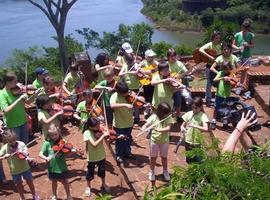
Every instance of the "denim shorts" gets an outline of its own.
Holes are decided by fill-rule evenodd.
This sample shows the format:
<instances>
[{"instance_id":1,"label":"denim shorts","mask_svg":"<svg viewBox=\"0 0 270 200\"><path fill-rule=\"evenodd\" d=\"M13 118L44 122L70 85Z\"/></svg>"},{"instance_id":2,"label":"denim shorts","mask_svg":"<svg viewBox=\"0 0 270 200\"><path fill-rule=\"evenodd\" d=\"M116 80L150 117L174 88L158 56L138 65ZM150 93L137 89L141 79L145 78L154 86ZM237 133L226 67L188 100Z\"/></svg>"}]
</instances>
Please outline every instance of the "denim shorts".
<instances>
[{"instance_id":1,"label":"denim shorts","mask_svg":"<svg viewBox=\"0 0 270 200\"><path fill-rule=\"evenodd\" d=\"M16 184L22 181L22 177L26 180L33 180L32 174L30 169L26 171L19 174L13 175L12 176L13 182Z\"/></svg>"}]
</instances>

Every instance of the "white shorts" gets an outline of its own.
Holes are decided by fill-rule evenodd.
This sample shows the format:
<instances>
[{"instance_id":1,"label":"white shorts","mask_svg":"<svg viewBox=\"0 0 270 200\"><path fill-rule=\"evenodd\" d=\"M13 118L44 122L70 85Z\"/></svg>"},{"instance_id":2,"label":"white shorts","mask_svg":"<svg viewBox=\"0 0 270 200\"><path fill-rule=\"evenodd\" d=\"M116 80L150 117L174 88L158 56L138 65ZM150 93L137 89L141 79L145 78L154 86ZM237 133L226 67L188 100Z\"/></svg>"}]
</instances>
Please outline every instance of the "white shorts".
<instances>
[{"instance_id":1,"label":"white shorts","mask_svg":"<svg viewBox=\"0 0 270 200\"><path fill-rule=\"evenodd\" d=\"M150 157L158 157L158 153L160 152L160 156L164 158L166 158L168 155L169 143L160 144L156 144L151 141L150 142Z\"/></svg>"}]
</instances>

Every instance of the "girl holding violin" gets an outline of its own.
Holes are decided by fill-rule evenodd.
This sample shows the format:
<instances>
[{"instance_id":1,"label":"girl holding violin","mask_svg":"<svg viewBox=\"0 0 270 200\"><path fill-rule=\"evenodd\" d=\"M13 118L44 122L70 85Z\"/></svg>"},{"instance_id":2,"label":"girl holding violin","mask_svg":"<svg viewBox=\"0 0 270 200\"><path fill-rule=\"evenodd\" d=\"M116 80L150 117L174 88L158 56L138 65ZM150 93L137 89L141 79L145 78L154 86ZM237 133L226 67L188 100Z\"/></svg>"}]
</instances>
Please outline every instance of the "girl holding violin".
<instances>
[{"instance_id":1,"label":"girl holding violin","mask_svg":"<svg viewBox=\"0 0 270 200\"><path fill-rule=\"evenodd\" d=\"M103 98L105 105L105 109L106 113L107 121L109 127L112 128L113 114L113 109L111 109L110 104L110 98L112 94L115 89L116 82L114 79L114 73L113 69L109 68L105 70L104 71L104 76L105 80L102 81L95 86L95 89L100 90L104 90L103 97Z\"/></svg>"},{"instance_id":2,"label":"girl holding violin","mask_svg":"<svg viewBox=\"0 0 270 200\"><path fill-rule=\"evenodd\" d=\"M68 170L66 162L66 156L65 152L70 153L70 151L65 151L64 153L65 148L64 144L62 144L63 141L61 137L60 129L56 126L54 124L50 124L48 128L48 137L49 135L48 141L45 140L42 145L41 152L40 150L39 157L47 162L48 162L48 174L49 178L52 182L52 193L53 195L51 199L56 200L57 198L57 187L59 181L63 184L67 197L68 200L72 200L69 183L68 182Z\"/></svg>"},{"instance_id":3,"label":"girl holding violin","mask_svg":"<svg viewBox=\"0 0 270 200\"><path fill-rule=\"evenodd\" d=\"M140 88L140 83L138 78L138 74L140 69L138 65L135 61L135 56L132 54L126 54L125 56L126 64L122 66L122 68L119 74L119 76L125 80L129 89L133 91L137 94L138 94ZM139 116L140 112L138 108L135 108L134 111L134 126L138 127L139 126L140 118Z\"/></svg>"},{"instance_id":4,"label":"girl holding violin","mask_svg":"<svg viewBox=\"0 0 270 200\"><path fill-rule=\"evenodd\" d=\"M54 80L51 76L46 76L43 80L43 94L49 95L47 96L50 98L51 102L56 103L56 102L61 103L61 92L59 87L58 89L55 85Z\"/></svg>"},{"instance_id":5,"label":"girl holding violin","mask_svg":"<svg viewBox=\"0 0 270 200\"><path fill-rule=\"evenodd\" d=\"M38 194L36 192L34 184L32 175L28 161L32 161L32 160L28 155L27 147L24 142L18 141L16 135L16 134L13 130L9 129L8 129L5 134L4 138L7 143L1 148L0 153L0 158L1 160L6 158L9 166L13 181L16 186L18 192L20 196L20 199L25 200L24 193L24 189L22 181L22 176L26 181L26 182L29 187L34 200L39 200L40 198Z\"/></svg>"},{"instance_id":6,"label":"girl holding violin","mask_svg":"<svg viewBox=\"0 0 270 200\"><path fill-rule=\"evenodd\" d=\"M133 124L133 104L128 102L126 98L127 97L129 96L129 89L126 82L124 80L120 79L116 84L115 88L116 92L111 96L110 101L111 108L114 110L113 117L113 125L114 129L116 132L117 136L123 135L128 138L125 140L116 140L115 144L116 158L118 163L122 163L124 157L128 158L132 158L131 149L132 136L131 135Z\"/></svg>"},{"instance_id":7,"label":"girl holding violin","mask_svg":"<svg viewBox=\"0 0 270 200\"><path fill-rule=\"evenodd\" d=\"M48 95L44 94L39 96L38 96L36 100L36 104L38 111L38 121L40 124L42 128L42 134L44 135L44 139L47 140L48 138L48 128L51 123L55 124L58 128L60 124L60 123L58 119L59 116L63 115L63 110L57 111L53 110L53 108L52 104Z\"/></svg>"},{"instance_id":8,"label":"girl holding violin","mask_svg":"<svg viewBox=\"0 0 270 200\"><path fill-rule=\"evenodd\" d=\"M105 70L112 67L109 63L109 58L108 54L107 54L103 52L101 53L99 53L96 58L95 63L95 69L98 73L98 79L97 83L102 82L100 81L104 80L104 70Z\"/></svg>"},{"instance_id":9,"label":"girl holding violin","mask_svg":"<svg viewBox=\"0 0 270 200\"><path fill-rule=\"evenodd\" d=\"M18 140L22 141L27 144L29 136L27 125L27 114L24 105L26 103L31 103L34 99L34 98L38 93L32 96L28 100L28 98L27 94L22 94L19 88L19 92L20 91L18 94L17 76L15 74L11 73L6 73L3 78L4 83L4 87L1 91L0 96L0 108L2 112L3 110L4 116L3 114L4 121L6 124L7 128L11 129L16 133Z\"/></svg>"},{"instance_id":10,"label":"girl holding violin","mask_svg":"<svg viewBox=\"0 0 270 200\"><path fill-rule=\"evenodd\" d=\"M102 182L101 189L104 192L109 192L110 188L106 185L105 178L105 166L106 162L105 158L106 156L103 141L108 135L109 137L109 132L105 130L102 131L100 126L100 122L98 118L90 117L92 118L88 118L83 128L83 138L86 143L86 149L88 164L86 176L87 185L85 191L84 196L90 196L91 194L91 182L94 178L94 173L96 165L98 168L97 176L98 175L101 179Z\"/></svg>"},{"instance_id":11,"label":"girl holding violin","mask_svg":"<svg viewBox=\"0 0 270 200\"><path fill-rule=\"evenodd\" d=\"M80 124L83 125L90 116L98 117L101 119L103 119L102 112L102 110L97 103L97 102L93 97L93 93L91 89L88 89L83 91L83 98L84 100L77 105L76 111L73 116L82 123Z\"/></svg>"}]
</instances>

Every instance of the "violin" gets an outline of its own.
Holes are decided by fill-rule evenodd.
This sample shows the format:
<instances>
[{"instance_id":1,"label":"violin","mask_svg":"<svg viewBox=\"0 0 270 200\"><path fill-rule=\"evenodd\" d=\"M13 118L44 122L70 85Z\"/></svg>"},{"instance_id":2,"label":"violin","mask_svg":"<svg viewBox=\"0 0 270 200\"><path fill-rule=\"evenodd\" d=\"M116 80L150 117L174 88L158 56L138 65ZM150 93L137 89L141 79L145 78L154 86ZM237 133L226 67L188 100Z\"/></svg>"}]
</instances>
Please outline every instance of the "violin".
<instances>
[{"instance_id":1,"label":"violin","mask_svg":"<svg viewBox=\"0 0 270 200\"><path fill-rule=\"evenodd\" d=\"M21 160L26 160L29 156L28 152L24 151L22 150L24 149L19 149L19 145L17 141L16 144L13 146L11 146L11 151L15 153L11 155L15 155Z\"/></svg>"},{"instance_id":2,"label":"violin","mask_svg":"<svg viewBox=\"0 0 270 200\"><path fill-rule=\"evenodd\" d=\"M61 139L57 141L52 147L52 149L55 153L60 152L66 154L73 152L74 152L78 151L73 147L74 146L70 143L65 142L63 139Z\"/></svg>"},{"instance_id":3,"label":"violin","mask_svg":"<svg viewBox=\"0 0 270 200\"><path fill-rule=\"evenodd\" d=\"M96 131L94 131L95 138L98 139L103 135L105 131L108 131L109 132L109 136L107 137L107 141L111 142L116 140L119 139L124 139L124 140L128 139L128 137L123 135L117 136L116 131L112 129L108 129L103 126L100 126L100 129Z\"/></svg>"},{"instance_id":4,"label":"violin","mask_svg":"<svg viewBox=\"0 0 270 200\"><path fill-rule=\"evenodd\" d=\"M168 85L174 88L178 88L178 87L182 86L182 80L175 77L176 74L172 75L173 74L169 74L168 76L163 77L163 79L168 79L166 82Z\"/></svg>"},{"instance_id":5,"label":"violin","mask_svg":"<svg viewBox=\"0 0 270 200\"><path fill-rule=\"evenodd\" d=\"M75 111L76 113L76 111L73 107L72 105L65 105L63 106L59 104L55 103L51 105L53 106L52 107L49 112L51 116L57 113L58 112L63 111L63 117L67 117L67 118L72 116Z\"/></svg>"},{"instance_id":6,"label":"violin","mask_svg":"<svg viewBox=\"0 0 270 200\"><path fill-rule=\"evenodd\" d=\"M36 90L36 88L34 88L30 85L25 86L19 83L13 88L11 88L11 91L14 96L19 96L25 93L26 93L26 94L31 96L31 95L35 94Z\"/></svg>"},{"instance_id":7,"label":"violin","mask_svg":"<svg viewBox=\"0 0 270 200\"><path fill-rule=\"evenodd\" d=\"M127 102L133 105L134 107L139 108L140 108L146 105L147 104L149 104L144 100L146 99L142 96L137 96L135 92L133 91L129 91L128 95L126 96L125 97Z\"/></svg>"},{"instance_id":8,"label":"violin","mask_svg":"<svg viewBox=\"0 0 270 200\"><path fill-rule=\"evenodd\" d=\"M102 110L98 105L96 100L94 99L93 99L87 104L86 105L86 109L89 113L90 114L94 117L98 117L102 115Z\"/></svg>"}]
</instances>

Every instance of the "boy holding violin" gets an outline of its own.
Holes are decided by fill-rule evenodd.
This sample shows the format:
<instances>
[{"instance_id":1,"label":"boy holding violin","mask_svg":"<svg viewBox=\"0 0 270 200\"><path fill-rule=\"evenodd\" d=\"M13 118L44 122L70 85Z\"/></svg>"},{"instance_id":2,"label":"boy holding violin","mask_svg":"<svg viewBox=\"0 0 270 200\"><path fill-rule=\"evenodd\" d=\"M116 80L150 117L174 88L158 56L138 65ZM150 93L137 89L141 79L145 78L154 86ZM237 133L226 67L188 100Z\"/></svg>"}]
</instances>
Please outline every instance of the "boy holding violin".
<instances>
[{"instance_id":1,"label":"boy holding violin","mask_svg":"<svg viewBox=\"0 0 270 200\"><path fill-rule=\"evenodd\" d=\"M3 114L4 121L7 127L8 128L13 130L16 134L19 141L24 141L22 142L27 143L29 138L27 123L27 114L24 105L25 103L29 103L34 100L34 99L38 93L36 93L29 98L29 100L26 94L20 93L22 92L17 90L21 88L18 88L17 81L17 77L15 74L11 73L6 73L3 79L4 83L4 87L1 91L0 96L0 108L2 112L3 110L4 116Z\"/></svg>"},{"instance_id":2,"label":"boy holding violin","mask_svg":"<svg viewBox=\"0 0 270 200\"><path fill-rule=\"evenodd\" d=\"M79 72L79 66L75 64L71 65L69 68L69 72L64 79L62 87L65 93L69 96L76 93L76 86L81 80L81 78Z\"/></svg>"},{"instance_id":3,"label":"boy holding violin","mask_svg":"<svg viewBox=\"0 0 270 200\"><path fill-rule=\"evenodd\" d=\"M37 78L33 81L32 85L37 89L44 87L43 86L43 82L44 78L48 75L49 71L42 67L39 67L35 69L36 77Z\"/></svg>"},{"instance_id":4,"label":"boy holding violin","mask_svg":"<svg viewBox=\"0 0 270 200\"><path fill-rule=\"evenodd\" d=\"M129 158L133 158L131 151L132 136L131 135L133 124L133 105L126 100L128 99L126 99L129 95L129 89L126 82L120 79L116 84L115 88L116 92L111 96L110 101L111 107L114 111L113 116L113 125L114 129L116 132L117 136L123 135L127 137L127 139L125 140L116 140L115 144L116 152L116 158L118 163L122 163L124 157Z\"/></svg>"},{"instance_id":5,"label":"boy holding violin","mask_svg":"<svg viewBox=\"0 0 270 200\"><path fill-rule=\"evenodd\" d=\"M32 175L28 161L33 161L31 160L33 159L28 156L27 147L24 142L18 141L16 137L16 133L12 130L10 129L5 132L5 138L4 138L7 143L1 148L0 153L0 160L5 159L7 159L10 170L14 184L15 184L21 200L25 200L24 193L24 189L22 181L22 176L26 181L26 182L29 187L34 200L40 200L39 196L36 192L34 184Z\"/></svg>"}]
</instances>

